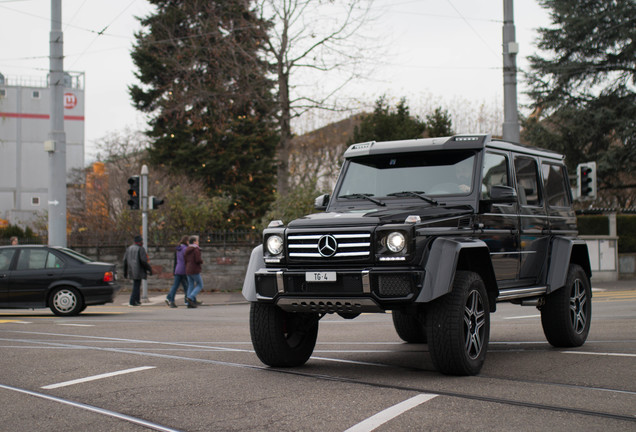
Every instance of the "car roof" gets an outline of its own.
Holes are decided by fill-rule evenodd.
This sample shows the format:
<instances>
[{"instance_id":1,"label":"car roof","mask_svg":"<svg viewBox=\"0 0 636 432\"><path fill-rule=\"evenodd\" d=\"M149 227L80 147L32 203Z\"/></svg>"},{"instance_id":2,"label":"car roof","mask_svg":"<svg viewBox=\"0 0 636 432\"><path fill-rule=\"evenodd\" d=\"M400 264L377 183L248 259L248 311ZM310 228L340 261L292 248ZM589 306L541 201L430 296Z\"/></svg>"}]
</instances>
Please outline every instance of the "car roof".
<instances>
[{"instance_id":1,"label":"car roof","mask_svg":"<svg viewBox=\"0 0 636 432\"><path fill-rule=\"evenodd\" d=\"M406 140L386 141L372 141L361 143L351 145L344 153L344 158L349 158L369 155L423 151L435 151L475 149L480 150L486 148L492 148L548 158L561 161L565 158L560 154L549 150L518 144L512 143L501 140L493 140L490 134L464 134L452 136L431 138L422 138Z\"/></svg>"}]
</instances>

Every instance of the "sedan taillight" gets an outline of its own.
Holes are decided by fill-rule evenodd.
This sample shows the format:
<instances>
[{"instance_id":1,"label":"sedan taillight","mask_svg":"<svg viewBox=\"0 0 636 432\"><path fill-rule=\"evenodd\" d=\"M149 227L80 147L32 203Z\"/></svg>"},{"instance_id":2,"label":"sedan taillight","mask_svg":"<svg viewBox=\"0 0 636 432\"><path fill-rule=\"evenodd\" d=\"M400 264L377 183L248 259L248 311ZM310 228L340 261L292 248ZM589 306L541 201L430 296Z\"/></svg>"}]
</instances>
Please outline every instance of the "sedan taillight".
<instances>
[{"instance_id":1,"label":"sedan taillight","mask_svg":"<svg viewBox=\"0 0 636 432\"><path fill-rule=\"evenodd\" d=\"M113 282L114 280L114 276L113 272L105 272L104 274L103 281L106 282Z\"/></svg>"}]
</instances>

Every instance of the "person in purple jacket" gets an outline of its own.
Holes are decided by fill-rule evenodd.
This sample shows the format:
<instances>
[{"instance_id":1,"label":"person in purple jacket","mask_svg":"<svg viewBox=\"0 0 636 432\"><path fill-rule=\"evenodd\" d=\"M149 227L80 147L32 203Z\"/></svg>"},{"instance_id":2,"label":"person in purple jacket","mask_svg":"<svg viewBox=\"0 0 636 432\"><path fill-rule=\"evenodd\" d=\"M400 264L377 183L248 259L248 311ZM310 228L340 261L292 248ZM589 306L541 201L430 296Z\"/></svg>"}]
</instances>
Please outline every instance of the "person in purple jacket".
<instances>
[{"instance_id":1,"label":"person in purple jacket","mask_svg":"<svg viewBox=\"0 0 636 432\"><path fill-rule=\"evenodd\" d=\"M174 261L174 268L173 272L174 276L174 281L165 301L170 308L178 308L174 301L176 292L179 286L182 285L186 298L188 293L188 283L186 274L186 270L184 254L188 246L188 242L189 236L185 235L181 239L178 246L176 247Z\"/></svg>"}]
</instances>

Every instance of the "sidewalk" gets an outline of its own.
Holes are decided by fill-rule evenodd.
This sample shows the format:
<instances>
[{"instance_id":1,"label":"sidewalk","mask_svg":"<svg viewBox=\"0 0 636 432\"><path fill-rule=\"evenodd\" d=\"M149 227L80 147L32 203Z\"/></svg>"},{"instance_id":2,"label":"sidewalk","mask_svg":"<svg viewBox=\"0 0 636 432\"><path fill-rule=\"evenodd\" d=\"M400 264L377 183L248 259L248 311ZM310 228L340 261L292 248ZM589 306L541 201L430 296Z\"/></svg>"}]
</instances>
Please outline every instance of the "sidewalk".
<instances>
[{"instance_id":1,"label":"sidewalk","mask_svg":"<svg viewBox=\"0 0 636 432\"><path fill-rule=\"evenodd\" d=\"M636 290L636 279L621 279L623 280L611 281L604 281L592 282L592 288L595 288L607 290L621 290L619 291L628 290Z\"/></svg>"},{"instance_id":2,"label":"sidewalk","mask_svg":"<svg viewBox=\"0 0 636 432\"><path fill-rule=\"evenodd\" d=\"M203 306L218 306L240 304L247 304L247 302L239 290L230 292L202 292L197 296L197 300L203 302ZM153 290L149 289L148 294L148 301L142 300L142 306L157 306L166 307L165 301L168 291ZM128 305L131 291L129 286L124 286L117 295L113 304L118 305ZM185 307L183 291L178 291L175 297L175 302L178 307Z\"/></svg>"}]
</instances>

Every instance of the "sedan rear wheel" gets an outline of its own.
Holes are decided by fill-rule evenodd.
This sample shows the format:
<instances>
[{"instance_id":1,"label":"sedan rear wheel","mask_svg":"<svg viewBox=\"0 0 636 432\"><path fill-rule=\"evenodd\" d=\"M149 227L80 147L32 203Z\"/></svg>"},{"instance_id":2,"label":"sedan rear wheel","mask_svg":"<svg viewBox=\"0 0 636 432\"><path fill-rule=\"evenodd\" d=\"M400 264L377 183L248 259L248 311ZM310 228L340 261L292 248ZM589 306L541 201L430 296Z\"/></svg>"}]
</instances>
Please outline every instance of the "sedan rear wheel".
<instances>
[{"instance_id":1,"label":"sedan rear wheel","mask_svg":"<svg viewBox=\"0 0 636 432\"><path fill-rule=\"evenodd\" d=\"M84 308L83 300L78 291L73 288L67 287L59 287L52 291L49 298L49 307L54 314L60 316L71 316L79 314Z\"/></svg>"}]
</instances>

